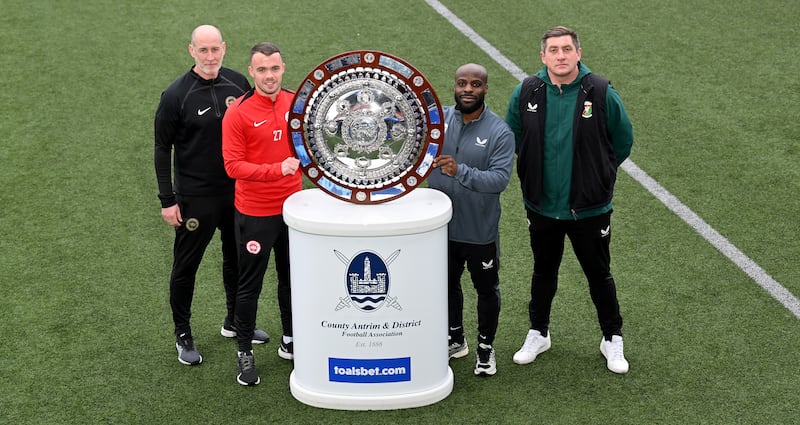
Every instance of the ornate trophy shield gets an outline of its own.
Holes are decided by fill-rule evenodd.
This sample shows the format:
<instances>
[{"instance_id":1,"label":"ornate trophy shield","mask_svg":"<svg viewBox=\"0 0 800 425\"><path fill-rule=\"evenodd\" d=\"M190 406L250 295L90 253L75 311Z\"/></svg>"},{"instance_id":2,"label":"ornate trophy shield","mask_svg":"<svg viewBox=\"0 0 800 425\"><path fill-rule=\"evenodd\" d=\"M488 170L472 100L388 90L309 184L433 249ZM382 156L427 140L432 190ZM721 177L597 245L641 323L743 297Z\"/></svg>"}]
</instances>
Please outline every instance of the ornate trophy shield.
<instances>
[{"instance_id":1,"label":"ornate trophy shield","mask_svg":"<svg viewBox=\"0 0 800 425\"><path fill-rule=\"evenodd\" d=\"M433 158L437 156L444 138L441 106L433 88L422 74L407 62L389 54L377 51L351 51L329 58L309 73L297 90L288 119L292 143L304 174L319 188L335 197L352 203L365 204L382 203L401 197L420 185L432 170Z\"/></svg>"}]
</instances>

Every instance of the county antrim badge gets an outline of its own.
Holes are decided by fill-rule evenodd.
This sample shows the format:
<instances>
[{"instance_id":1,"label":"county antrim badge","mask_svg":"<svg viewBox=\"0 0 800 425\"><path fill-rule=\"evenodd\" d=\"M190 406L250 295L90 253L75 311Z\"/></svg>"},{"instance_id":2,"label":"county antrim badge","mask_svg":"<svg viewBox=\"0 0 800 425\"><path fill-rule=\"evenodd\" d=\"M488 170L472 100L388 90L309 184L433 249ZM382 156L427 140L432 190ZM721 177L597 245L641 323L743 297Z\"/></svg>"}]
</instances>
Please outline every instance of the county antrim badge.
<instances>
[{"instance_id":1,"label":"county antrim badge","mask_svg":"<svg viewBox=\"0 0 800 425\"><path fill-rule=\"evenodd\" d=\"M334 250L335 255L347 266L345 278L345 288L348 294L348 298L341 298L335 310L340 310L351 306L365 312L369 312L379 309L386 303L391 307L402 310L402 308L395 298L389 295L391 284L388 266L400 254L400 250L395 251L385 261L376 253L369 251L363 251L348 259L345 255L338 251Z\"/></svg>"}]
</instances>

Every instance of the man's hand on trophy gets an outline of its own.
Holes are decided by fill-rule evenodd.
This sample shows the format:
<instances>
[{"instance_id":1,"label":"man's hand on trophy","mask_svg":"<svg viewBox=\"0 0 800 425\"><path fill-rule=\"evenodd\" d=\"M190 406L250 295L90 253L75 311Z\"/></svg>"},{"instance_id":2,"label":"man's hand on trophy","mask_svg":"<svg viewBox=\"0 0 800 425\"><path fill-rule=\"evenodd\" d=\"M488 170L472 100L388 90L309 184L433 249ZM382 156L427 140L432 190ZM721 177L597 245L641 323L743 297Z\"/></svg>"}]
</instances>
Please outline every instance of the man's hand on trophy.
<instances>
[{"instance_id":1,"label":"man's hand on trophy","mask_svg":"<svg viewBox=\"0 0 800 425\"><path fill-rule=\"evenodd\" d=\"M439 168L442 173L452 177L456 175L458 169L458 165L453 157L449 155L442 155L434 158L433 164L434 168Z\"/></svg>"},{"instance_id":2,"label":"man's hand on trophy","mask_svg":"<svg viewBox=\"0 0 800 425\"><path fill-rule=\"evenodd\" d=\"M293 175L298 170L300 161L294 157L287 157L281 164L281 168L283 176L289 175Z\"/></svg>"}]
</instances>

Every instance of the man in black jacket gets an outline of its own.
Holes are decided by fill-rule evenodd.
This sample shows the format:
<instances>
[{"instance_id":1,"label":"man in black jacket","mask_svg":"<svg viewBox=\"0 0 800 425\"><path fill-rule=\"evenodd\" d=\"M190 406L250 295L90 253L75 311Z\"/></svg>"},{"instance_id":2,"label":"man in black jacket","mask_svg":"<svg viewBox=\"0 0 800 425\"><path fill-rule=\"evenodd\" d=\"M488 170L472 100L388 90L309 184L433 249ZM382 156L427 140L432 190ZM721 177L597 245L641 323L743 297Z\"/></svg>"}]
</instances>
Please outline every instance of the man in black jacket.
<instances>
[{"instance_id":1,"label":"man in black jacket","mask_svg":"<svg viewBox=\"0 0 800 425\"><path fill-rule=\"evenodd\" d=\"M247 78L238 72L222 67L226 46L219 29L210 25L201 25L192 32L188 50L195 63L191 69L173 82L162 94L154 119L155 140L154 159L162 217L166 223L175 228L173 252L174 258L170 280L170 301L175 329L178 359L182 364L195 365L202 363L202 357L195 347L190 324L191 308L196 274L205 251L216 230L220 230L222 246L222 276L226 294L227 314L221 330L223 336L231 338L237 336L233 321L238 278L237 250L234 231L234 181L228 177L223 165L221 149L221 122L228 105L251 88ZM253 343L266 343L270 337L263 331L258 329L253 338Z\"/></svg>"}]
</instances>

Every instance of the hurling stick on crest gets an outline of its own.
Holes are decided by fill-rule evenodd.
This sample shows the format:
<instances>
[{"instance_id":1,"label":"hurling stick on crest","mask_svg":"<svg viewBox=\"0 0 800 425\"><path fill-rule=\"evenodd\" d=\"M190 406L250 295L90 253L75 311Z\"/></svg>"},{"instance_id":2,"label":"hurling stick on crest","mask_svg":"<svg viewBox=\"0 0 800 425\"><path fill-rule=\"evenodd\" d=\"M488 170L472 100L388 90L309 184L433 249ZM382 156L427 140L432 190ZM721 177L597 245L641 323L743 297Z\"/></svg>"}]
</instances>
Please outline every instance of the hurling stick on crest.
<instances>
[{"instance_id":1,"label":"hurling stick on crest","mask_svg":"<svg viewBox=\"0 0 800 425\"><path fill-rule=\"evenodd\" d=\"M397 297L392 297L387 294L386 298L386 302L389 306L398 310L402 312L402 307L397 300ZM396 259L400 253L399 249L394 252L387 258L386 263L388 265Z\"/></svg>"},{"instance_id":2,"label":"hurling stick on crest","mask_svg":"<svg viewBox=\"0 0 800 425\"><path fill-rule=\"evenodd\" d=\"M342 253L336 250L334 250L334 252L337 257L343 264L348 265L349 265L350 259L348 258Z\"/></svg>"},{"instance_id":3,"label":"hurling stick on crest","mask_svg":"<svg viewBox=\"0 0 800 425\"><path fill-rule=\"evenodd\" d=\"M335 311L338 311L344 308L350 308L351 299L348 297L339 297L339 302L335 308ZM345 265L349 265L350 260L342 253L336 250L334 252L338 259Z\"/></svg>"},{"instance_id":4,"label":"hurling stick on crest","mask_svg":"<svg viewBox=\"0 0 800 425\"><path fill-rule=\"evenodd\" d=\"M394 252L387 258L385 262L387 266L388 265L391 264L399 255L400 254L400 250L399 249Z\"/></svg>"}]
</instances>

